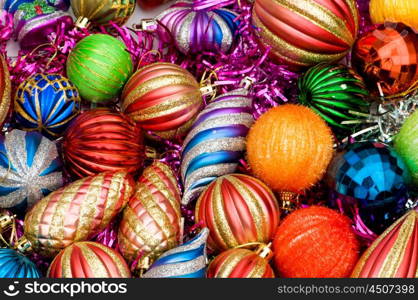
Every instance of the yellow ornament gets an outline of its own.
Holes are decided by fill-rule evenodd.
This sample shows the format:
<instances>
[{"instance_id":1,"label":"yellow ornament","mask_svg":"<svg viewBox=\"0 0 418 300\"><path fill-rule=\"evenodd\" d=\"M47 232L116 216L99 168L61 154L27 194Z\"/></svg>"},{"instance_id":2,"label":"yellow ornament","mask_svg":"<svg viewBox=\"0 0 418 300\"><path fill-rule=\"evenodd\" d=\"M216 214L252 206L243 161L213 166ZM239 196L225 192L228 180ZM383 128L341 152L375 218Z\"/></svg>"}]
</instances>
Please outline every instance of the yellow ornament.
<instances>
[{"instance_id":1,"label":"yellow ornament","mask_svg":"<svg viewBox=\"0 0 418 300\"><path fill-rule=\"evenodd\" d=\"M377 24L384 23L388 21L393 22L401 22L417 30L418 30L418 0L371 0L370 5L370 12L371 18L373 23Z\"/></svg>"}]
</instances>

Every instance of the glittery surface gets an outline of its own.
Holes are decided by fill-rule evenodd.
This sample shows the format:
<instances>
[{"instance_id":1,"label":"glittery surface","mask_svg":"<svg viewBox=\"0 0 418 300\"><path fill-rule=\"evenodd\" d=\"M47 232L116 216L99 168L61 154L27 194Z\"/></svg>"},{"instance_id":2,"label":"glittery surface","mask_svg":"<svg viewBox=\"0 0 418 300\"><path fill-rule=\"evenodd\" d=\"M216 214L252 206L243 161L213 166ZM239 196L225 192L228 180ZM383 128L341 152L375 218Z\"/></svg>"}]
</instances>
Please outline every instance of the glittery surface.
<instances>
[{"instance_id":1,"label":"glittery surface","mask_svg":"<svg viewBox=\"0 0 418 300\"><path fill-rule=\"evenodd\" d=\"M14 130L1 138L0 147L0 176L2 179L0 182L0 207L5 208L11 208L23 212L49 193L61 187L63 183L62 172L61 173L62 164L55 143L37 133L28 133L18 130Z\"/></svg>"},{"instance_id":2,"label":"glittery surface","mask_svg":"<svg viewBox=\"0 0 418 300\"><path fill-rule=\"evenodd\" d=\"M4 122L8 114L10 108L11 100L11 87L10 76L7 64L5 59L1 54L0 59L0 69L1 67L0 76L0 126Z\"/></svg>"}]
</instances>

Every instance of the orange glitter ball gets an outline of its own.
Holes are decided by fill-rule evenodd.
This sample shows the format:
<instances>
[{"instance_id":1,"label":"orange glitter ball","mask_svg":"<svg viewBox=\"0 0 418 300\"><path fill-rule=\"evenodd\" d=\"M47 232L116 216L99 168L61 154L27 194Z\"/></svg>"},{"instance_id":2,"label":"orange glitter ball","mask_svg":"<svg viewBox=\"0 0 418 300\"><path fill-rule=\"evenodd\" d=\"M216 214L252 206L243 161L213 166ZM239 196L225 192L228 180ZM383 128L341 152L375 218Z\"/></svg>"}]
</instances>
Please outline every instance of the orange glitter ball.
<instances>
[{"instance_id":1,"label":"orange glitter ball","mask_svg":"<svg viewBox=\"0 0 418 300\"><path fill-rule=\"evenodd\" d=\"M275 190L299 193L317 183L322 177L333 155L333 137L330 129L322 119L310 109L299 105L288 104L273 108L260 117L251 129L247 141L248 160L254 174Z\"/></svg>"},{"instance_id":2,"label":"orange glitter ball","mask_svg":"<svg viewBox=\"0 0 418 300\"><path fill-rule=\"evenodd\" d=\"M322 278L327 277L332 278L349 277L358 260L359 244L351 227L351 223L349 219L335 211L325 207L315 206L299 209L287 216L279 227L273 244L274 258L275 265L281 277L294 278Z\"/></svg>"}]
</instances>

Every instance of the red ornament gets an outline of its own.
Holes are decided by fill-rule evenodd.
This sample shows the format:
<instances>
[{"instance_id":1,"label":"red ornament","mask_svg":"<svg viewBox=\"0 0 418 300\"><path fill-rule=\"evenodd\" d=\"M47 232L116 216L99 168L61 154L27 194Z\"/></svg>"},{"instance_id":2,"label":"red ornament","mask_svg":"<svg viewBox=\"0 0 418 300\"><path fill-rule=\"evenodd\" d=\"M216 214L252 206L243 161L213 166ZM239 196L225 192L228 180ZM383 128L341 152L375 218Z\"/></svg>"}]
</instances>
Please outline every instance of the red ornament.
<instances>
[{"instance_id":1,"label":"red ornament","mask_svg":"<svg viewBox=\"0 0 418 300\"><path fill-rule=\"evenodd\" d=\"M271 47L270 56L274 59L296 67L307 67L323 62L337 61L345 56L355 42L358 30L358 13L355 0L296 0L255 0L253 15L253 23L257 28L256 33L262 46Z\"/></svg>"},{"instance_id":2,"label":"red ornament","mask_svg":"<svg viewBox=\"0 0 418 300\"><path fill-rule=\"evenodd\" d=\"M144 154L143 134L140 128L138 128L132 120L120 113L106 109L94 109L83 113L75 119L65 133L63 145L63 154L69 172L75 177L81 178L107 171L125 170L130 173L134 173L142 170L145 153Z\"/></svg>"},{"instance_id":3,"label":"red ornament","mask_svg":"<svg viewBox=\"0 0 418 300\"><path fill-rule=\"evenodd\" d=\"M210 249L218 252L239 246L244 244L256 242L261 243L268 243L273 237L278 225L280 214L277 201L270 189L258 179L246 175L238 174L222 176L210 184L200 197L196 206L196 223L200 224L210 230L210 234L208 240L208 246Z\"/></svg>"},{"instance_id":4,"label":"red ornament","mask_svg":"<svg viewBox=\"0 0 418 300\"><path fill-rule=\"evenodd\" d=\"M99 243L91 242L79 242L71 245L60 252L54 259L49 268L47 277L52 278L131 278L128 266L119 253L112 249Z\"/></svg>"},{"instance_id":5,"label":"red ornament","mask_svg":"<svg viewBox=\"0 0 418 300\"><path fill-rule=\"evenodd\" d=\"M276 267L281 277L301 278L348 277L358 260L359 244L351 227L350 219L326 207L312 206L307 208L303 208L295 211L286 217L277 230L277 234L273 243L274 258Z\"/></svg>"},{"instance_id":6,"label":"red ornament","mask_svg":"<svg viewBox=\"0 0 418 300\"><path fill-rule=\"evenodd\" d=\"M142 7L146 9L148 9L153 8L157 6L165 3L169 1L170 0L137 0L137 3Z\"/></svg>"}]
</instances>

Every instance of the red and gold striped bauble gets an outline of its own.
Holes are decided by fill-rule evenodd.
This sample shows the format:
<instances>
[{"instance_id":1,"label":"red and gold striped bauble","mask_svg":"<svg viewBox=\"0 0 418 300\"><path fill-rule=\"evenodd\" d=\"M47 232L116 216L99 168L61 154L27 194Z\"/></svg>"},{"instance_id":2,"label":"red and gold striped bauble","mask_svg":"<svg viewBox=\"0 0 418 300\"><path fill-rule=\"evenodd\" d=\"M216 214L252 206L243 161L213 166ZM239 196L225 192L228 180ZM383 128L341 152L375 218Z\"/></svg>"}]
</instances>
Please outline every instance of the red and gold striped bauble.
<instances>
[{"instance_id":1,"label":"red and gold striped bauble","mask_svg":"<svg viewBox=\"0 0 418 300\"><path fill-rule=\"evenodd\" d=\"M262 46L271 47L270 55L273 59L290 65L294 67L307 67L323 62L337 61L345 56L356 40L358 29L358 13L355 0L271 0L255 0L253 12L253 24L258 28L256 33Z\"/></svg>"},{"instance_id":2,"label":"red and gold striped bauble","mask_svg":"<svg viewBox=\"0 0 418 300\"><path fill-rule=\"evenodd\" d=\"M212 250L218 252L239 246L239 245L256 242L261 243L268 243L273 237L278 225L280 214L276 198L268 187L258 179L246 175L238 174L234 174L221 177L211 183L198 200L195 213L196 219L196 223L201 223L202 227L206 227L211 231L208 240L208 247Z\"/></svg>"},{"instance_id":3,"label":"red and gold striped bauble","mask_svg":"<svg viewBox=\"0 0 418 300\"><path fill-rule=\"evenodd\" d=\"M53 192L46 197L40 200L25 216L24 228L24 234L26 238L31 244L34 251L45 256L52 257L57 254L60 250L68 246L74 242L87 240L105 228L112 220L125 206L132 194L134 189L134 182L131 176L125 172L106 172L91 177L87 177L74 182L58 190Z\"/></svg>"},{"instance_id":4,"label":"red and gold striped bauble","mask_svg":"<svg viewBox=\"0 0 418 300\"><path fill-rule=\"evenodd\" d=\"M8 114L10 108L11 100L11 85L9 72L7 64L5 59L1 54L0 56L0 124L1 126L4 122Z\"/></svg>"},{"instance_id":5,"label":"red and gold striped bauble","mask_svg":"<svg viewBox=\"0 0 418 300\"><path fill-rule=\"evenodd\" d=\"M130 118L118 112L112 111L108 109L94 109L83 113L75 119L66 132L64 137L63 148L63 153L66 163L67 169L74 177L79 178L90 176L107 171L127 170L130 174L142 170L143 162L145 156L142 131Z\"/></svg>"},{"instance_id":6,"label":"red and gold striped bauble","mask_svg":"<svg viewBox=\"0 0 418 300\"><path fill-rule=\"evenodd\" d=\"M274 273L269 264L269 261L255 252L247 249L231 249L221 253L209 265L207 273L207 278L275 278Z\"/></svg>"},{"instance_id":7,"label":"red and gold striped bauble","mask_svg":"<svg viewBox=\"0 0 418 300\"><path fill-rule=\"evenodd\" d=\"M136 192L124 210L122 219L119 228L118 237L120 250L127 261L132 262L139 258L138 265L140 269L149 267L153 260L163 253L179 244L181 231L180 224L181 215L180 208L180 193L174 173L166 164L157 161L147 168L146 168L137 185Z\"/></svg>"},{"instance_id":8,"label":"red and gold striped bauble","mask_svg":"<svg viewBox=\"0 0 418 300\"><path fill-rule=\"evenodd\" d=\"M171 139L185 134L191 126L193 121L202 105L202 96L199 84L191 73L177 65L169 63L155 63L144 67L139 70L133 75L124 88L122 95L122 111L136 121L144 129L162 137Z\"/></svg>"},{"instance_id":9,"label":"red and gold striped bauble","mask_svg":"<svg viewBox=\"0 0 418 300\"><path fill-rule=\"evenodd\" d=\"M47 276L50 278L127 278L131 277L128 266L120 254L108 247L95 242L77 242L67 247L58 254L50 265Z\"/></svg>"},{"instance_id":10,"label":"red and gold striped bauble","mask_svg":"<svg viewBox=\"0 0 418 300\"><path fill-rule=\"evenodd\" d=\"M351 277L358 278L418 278L418 212L413 210L398 220L382 234L373 243L366 251L360 259L355 268Z\"/></svg>"}]
</instances>

